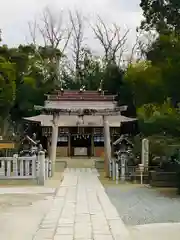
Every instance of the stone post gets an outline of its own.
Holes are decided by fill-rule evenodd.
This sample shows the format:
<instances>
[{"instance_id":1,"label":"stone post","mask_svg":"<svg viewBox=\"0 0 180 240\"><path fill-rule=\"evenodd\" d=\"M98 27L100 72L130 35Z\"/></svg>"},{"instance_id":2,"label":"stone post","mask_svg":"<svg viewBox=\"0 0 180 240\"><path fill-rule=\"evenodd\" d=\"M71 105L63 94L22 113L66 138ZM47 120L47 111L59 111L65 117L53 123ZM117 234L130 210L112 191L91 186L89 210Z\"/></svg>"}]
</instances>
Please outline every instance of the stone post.
<instances>
[{"instance_id":1,"label":"stone post","mask_svg":"<svg viewBox=\"0 0 180 240\"><path fill-rule=\"evenodd\" d=\"M49 159L47 158L45 158L45 179L47 180L49 176Z\"/></svg>"},{"instance_id":2,"label":"stone post","mask_svg":"<svg viewBox=\"0 0 180 240\"><path fill-rule=\"evenodd\" d=\"M103 116L104 133L104 143L105 157L104 161L105 167L105 171L106 177L109 177L109 163L111 159L111 146L110 133L110 129L108 121L106 116Z\"/></svg>"},{"instance_id":3,"label":"stone post","mask_svg":"<svg viewBox=\"0 0 180 240\"><path fill-rule=\"evenodd\" d=\"M122 153L121 156L120 161L121 159L121 180L123 183L126 179L126 169L127 155L126 153Z\"/></svg>"},{"instance_id":4,"label":"stone post","mask_svg":"<svg viewBox=\"0 0 180 240\"><path fill-rule=\"evenodd\" d=\"M119 180L119 165L117 161L116 163L116 184L118 184Z\"/></svg>"},{"instance_id":5,"label":"stone post","mask_svg":"<svg viewBox=\"0 0 180 240\"><path fill-rule=\"evenodd\" d=\"M38 154L39 172L38 170L38 184L40 185L44 185L45 181L45 155L44 151L40 151Z\"/></svg>"},{"instance_id":6,"label":"stone post","mask_svg":"<svg viewBox=\"0 0 180 240\"><path fill-rule=\"evenodd\" d=\"M115 181L116 175L116 163L114 159L112 161L112 177L113 181Z\"/></svg>"},{"instance_id":7,"label":"stone post","mask_svg":"<svg viewBox=\"0 0 180 240\"><path fill-rule=\"evenodd\" d=\"M139 164L140 175L141 181L140 180L142 186L143 183L143 179L144 165L143 164Z\"/></svg>"},{"instance_id":8,"label":"stone post","mask_svg":"<svg viewBox=\"0 0 180 240\"><path fill-rule=\"evenodd\" d=\"M18 176L18 154L14 154L13 157L13 174L14 176Z\"/></svg>"},{"instance_id":9,"label":"stone post","mask_svg":"<svg viewBox=\"0 0 180 240\"><path fill-rule=\"evenodd\" d=\"M94 154L94 135L93 128L92 128L91 141L91 155L93 158Z\"/></svg>"},{"instance_id":10,"label":"stone post","mask_svg":"<svg viewBox=\"0 0 180 240\"><path fill-rule=\"evenodd\" d=\"M109 166L109 177L112 178L112 161L110 161Z\"/></svg>"},{"instance_id":11,"label":"stone post","mask_svg":"<svg viewBox=\"0 0 180 240\"><path fill-rule=\"evenodd\" d=\"M58 117L57 115L53 115L53 120L52 131L51 146L50 157L52 169L52 175L54 175L55 169L56 155L57 147L58 131Z\"/></svg>"},{"instance_id":12,"label":"stone post","mask_svg":"<svg viewBox=\"0 0 180 240\"><path fill-rule=\"evenodd\" d=\"M147 168L149 164L149 140L147 139L143 139L142 142L142 151L141 164L143 164L145 168Z\"/></svg>"},{"instance_id":13,"label":"stone post","mask_svg":"<svg viewBox=\"0 0 180 240\"><path fill-rule=\"evenodd\" d=\"M72 156L71 155L71 134L69 132L68 137L68 157Z\"/></svg>"}]
</instances>

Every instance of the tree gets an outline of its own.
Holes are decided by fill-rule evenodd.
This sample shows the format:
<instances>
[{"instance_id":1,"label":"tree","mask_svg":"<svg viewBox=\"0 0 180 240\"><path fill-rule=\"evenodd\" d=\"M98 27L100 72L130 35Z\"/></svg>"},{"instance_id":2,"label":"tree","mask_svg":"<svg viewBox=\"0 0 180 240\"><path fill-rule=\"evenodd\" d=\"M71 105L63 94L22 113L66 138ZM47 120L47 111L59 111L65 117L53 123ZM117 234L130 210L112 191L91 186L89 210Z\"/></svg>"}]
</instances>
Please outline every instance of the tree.
<instances>
[{"instance_id":1,"label":"tree","mask_svg":"<svg viewBox=\"0 0 180 240\"><path fill-rule=\"evenodd\" d=\"M97 90L100 86L100 84L103 78L104 70L103 66L103 62L101 58L92 54L91 50L87 48L82 48L81 53L81 59L79 67L80 67L81 86L80 87L83 85L85 86L87 90Z\"/></svg>"},{"instance_id":2,"label":"tree","mask_svg":"<svg viewBox=\"0 0 180 240\"><path fill-rule=\"evenodd\" d=\"M141 0L141 1L140 5L143 11L143 15L145 18L141 25L142 28L147 30L154 29L158 31L160 33L168 33L173 31L177 34L179 35L180 33L180 1L178 0Z\"/></svg>"},{"instance_id":3,"label":"tree","mask_svg":"<svg viewBox=\"0 0 180 240\"><path fill-rule=\"evenodd\" d=\"M169 34L171 35L160 35L151 45L147 50L146 53L147 59L151 61L153 66L155 66L161 69L162 76L163 82L163 87L165 90L165 95L166 97L170 97L175 104L180 101L180 84L179 80L180 70L180 37L174 34Z\"/></svg>"},{"instance_id":4,"label":"tree","mask_svg":"<svg viewBox=\"0 0 180 240\"><path fill-rule=\"evenodd\" d=\"M15 73L16 91L16 95L15 99L14 104L11 109L11 113L12 119L17 121L26 116L31 116L31 114L35 113L33 109L33 105L38 102L37 99L41 99L42 101L42 92L41 94L39 93L43 91L43 76L41 68L37 65L38 61L36 57L35 48L33 45L27 46L23 46L21 45L17 48L7 49L9 57L8 58L11 63L13 63L16 71Z\"/></svg>"},{"instance_id":5,"label":"tree","mask_svg":"<svg viewBox=\"0 0 180 240\"><path fill-rule=\"evenodd\" d=\"M52 81L53 75L53 71L50 64L48 66L48 72L44 70L41 64L41 58L48 59L49 55L48 56L49 52L46 52L44 48L39 49L40 56L36 52L35 45L27 45L25 46L21 45L17 48L9 48L5 46L0 47L0 55L7 61L13 64L15 72L14 71L15 79L15 84L16 86L14 103L12 100L11 116L13 120L18 121L23 117L27 116L31 116L35 114L34 105L43 104L44 94L55 88Z\"/></svg>"},{"instance_id":6,"label":"tree","mask_svg":"<svg viewBox=\"0 0 180 240\"><path fill-rule=\"evenodd\" d=\"M175 34L165 35L162 34L157 37L154 42L151 43L146 50L146 55L147 59L151 61L154 64L163 64L163 62L171 62L174 64L178 61L179 61L180 40L180 37L173 35Z\"/></svg>"},{"instance_id":7,"label":"tree","mask_svg":"<svg viewBox=\"0 0 180 240\"><path fill-rule=\"evenodd\" d=\"M150 62L146 61L141 61L141 62L134 64L130 65L127 70L125 74L125 81L128 85L131 90L133 97L135 106L138 107L144 104L152 103L156 103L163 102L164 100L164 92L162 78L161 73L161 69L152 65Z\"/></svg>"},{"instance_id":8,"label":"tree","mask_svg":"<svg viewBox=\"0 0 180 240\"><path fill-rule=\"evenodd\" d=\"M78 82L75 77L74 71L68 71L68 70L64 72L64 76L63 78L65 83L64 86L69 89L79 89L83 86L85 86L86 90L96 90L100 87L100 83L103 78L104 67L102 59L98 56L93 55L90 49L88 48L82 48L81 51L81 59L78 64L79 80L78 78Z\"/></svg>"},{"instance_id":9,"label":"tree","mask_svg":"<svg viewBox=\"0 0 180 240\"><path fill-rule=\"evenodd\" d=\"M30 22L29 25L30 35L35 46L38 46L38 42L37 44L38 39L43 40L44 44L44 46L49 46L53 49L57 49L61 46L61 52L64 53L69 42L71 34L71 28L68 28L66 24L65 26L65 21L63 13L63 11L58 12L54 12L49 8L45 8L43 11L42 16L40 21L35 20L34 22Z\"/></svg>"},{"instance_id":10,"label":"tree","mask_svg":"<svg viewBox=\"0 0 180 240\"><path fill-rule=\"evenodd\" d=\"M14 64L10 63L10 62L5 60L4 58L0 57L0 100L1 124L1 130L4 130L0 133L4 135L6 131L7 123L8 123L9 115L10 110L14 103L15 97L16 86L15 81L15 69Z\"/></svg>"},{"instance_id":11,"label":"tree","mask_svg":"<svg viewBox=\"0 0 180 240\"><path fill-rule=\"evenodd\" d=\"M74 67L73 71L75 72L75 82L80 85L83 85L82 78L82 71L81 66L83 62L84 54L86 50L84 52L84 20L82 15L80 12L76 11L74 17L72 13L73 12L69 12L70 22L72 26L72 59Z\"/></svg>"},{"instance_id":12,"label":"tree","mask_svg":"<svg viewBox=\"0 0 180 240\"><path fill-rule=\"evenodd\" d=\"M118 92L119 94L120 88L122 85L122 81L124 73L124 71L118 66L114 63L110 63L104 67L103 78L103 89L108 91L108 92L112 94L117 94Z\"/></svg>"},{"instance_id":13,"label":"tree","mask_svg":"<svg viewBox=\"0 0 180 240\"><path fill-rule=\"evenodd\" d=\"M145 104L136 110L138 115L141 131L146 135L151 135L155 134L168 135L179 137L180 129L180 115L179 110L175 108L172 104L170 99L168 99L162 104Z\"/></svg>"},{"instance_id":14,"label":"tree","mask_svg":"<svg viewBox=\"0 0 180 240\"><path fill-rule=\"evenodd\" d=\"M45 8L43 12L41 21L39 22L35 20L33 23L29 23L29 28L31 37L37 54L39 58L39 63L46 73L46 77L49 73L49 71L54 73L52 80L57 87L62 86L63 84L62 76L63 68L63 60L65 56L65 52L69 42L72 33L72 29L65 25L65 21L64 16L62 11L58 13L52 12L49 8ZM37 42L39 38L44 41L44 46L39 46ZM45 53L46 57L43 57ZM49 68L50 65L50 70Z\"/></svg>"}]
</instances>

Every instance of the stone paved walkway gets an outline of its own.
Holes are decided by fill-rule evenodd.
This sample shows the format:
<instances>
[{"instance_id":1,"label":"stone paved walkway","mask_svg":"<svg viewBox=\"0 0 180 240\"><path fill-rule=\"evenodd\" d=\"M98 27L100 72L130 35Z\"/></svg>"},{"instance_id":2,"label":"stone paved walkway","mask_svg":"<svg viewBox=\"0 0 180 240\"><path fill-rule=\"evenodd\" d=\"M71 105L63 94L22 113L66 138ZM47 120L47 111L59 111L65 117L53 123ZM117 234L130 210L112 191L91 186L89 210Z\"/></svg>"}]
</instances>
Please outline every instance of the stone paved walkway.
<instances>
[{"instance_id":1,"label":"stone paved walkway","mask_svg":"<svg viewBox=\"0 0 180 240\"><path fill-rule=\"evenodd\" d=\"M0 239L9 240L67 240L152 240L162 239L167 240L171 239L175 240L179 240L180 224L156 224L130 227L125 226L118 214L115 207L111 203L103 187L99 181L97 171L89 168L77 169L66 169L63 182L55 192L55 188L40 187L12 188L0 188ZM124 203L126 202L133 201L133 195L138 193L133 191L132 195L124 197L118 195L116 203L121 206L121 210L126 209ZM139 212L139 216L143 217L144 213L141 208L136 208ZM159 207L161 204L162 199L159 199ZM130 212L129 217L133 217L132 212ZM179 208L177 207L177 213ZM168 210L164 208L164 211Z\"/></svg>"},{"instance_id":2,"label":"stone paved walkway","mask_svg":"<svg viewBox=\"0 0 180 240\"><path fill-rule=\"evenodd\" d=\"M129 232L120 218L115 208L111 203L105 192L105 191L99 180L95 169L66 169L63 181L57 193L49 210L42 220L37 231L32 240L41 240L43 239L56 240L60 239L65 240L129 240Z\"/></svg>"}]
</instances>

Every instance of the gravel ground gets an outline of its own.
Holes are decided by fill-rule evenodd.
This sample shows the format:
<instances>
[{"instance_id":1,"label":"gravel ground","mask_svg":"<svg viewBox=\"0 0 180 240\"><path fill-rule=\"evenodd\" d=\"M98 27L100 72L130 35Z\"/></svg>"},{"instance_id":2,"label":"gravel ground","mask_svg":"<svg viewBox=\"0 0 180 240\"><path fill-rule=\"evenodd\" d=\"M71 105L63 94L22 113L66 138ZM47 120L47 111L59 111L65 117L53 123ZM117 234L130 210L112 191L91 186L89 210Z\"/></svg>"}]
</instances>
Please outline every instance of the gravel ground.
<instances>
[{"instance_id":1,"label":"gravel ground","mask_svg":"<svg viewBox=\"0 0 180 240\"><path fill-rule=\"evenodd\" d=\"M127 187L121 186L123 187L111 186L106 186L106 191L109 197L114 205L117 209L120 215L124 222L128 225L136 225L154 223L159 223L180 222L180 198L176 197L177 198L172 198L168 196L165 196L155 189L144 187L131 187L127 186Z\"/></svg>"}]
</instances>

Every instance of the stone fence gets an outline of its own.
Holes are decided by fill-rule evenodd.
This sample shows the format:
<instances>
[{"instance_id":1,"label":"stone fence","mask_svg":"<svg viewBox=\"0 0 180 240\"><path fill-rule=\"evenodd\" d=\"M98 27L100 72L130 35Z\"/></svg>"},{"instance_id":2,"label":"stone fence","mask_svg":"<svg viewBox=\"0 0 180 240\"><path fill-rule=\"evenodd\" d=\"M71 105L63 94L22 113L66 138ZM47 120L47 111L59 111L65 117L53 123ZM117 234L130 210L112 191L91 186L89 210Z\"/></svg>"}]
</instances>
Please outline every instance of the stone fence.
<instances>
[{"instance_id":1,"label":"stone fence","mask_svg":"<svg viewBox=\"0 0 180 240\"><path fill-rule=\"evenodd\" d=\"M49 159L45 158L45 153L41 150L36 157L36 155L30 157L24 156L26 157L20 157L16 154L11 157L0 157L0 180L19 180L24 179L22 180L29 179L35 179L39 185L44 185L45 180L51 177L51 163Z\"/></svg>"},{"instance_id":2,"label":"stone fence","mask_svg":"<svg viewBox=\"0 0 180 240\"><path fill-rule=\"evenodd\" d=\"M150 185L154 187L172 187L176 188L178 185L178 177L176 172L164 172L150 171L149 175L150 179Z\"/></svg>"}]
</instances>

